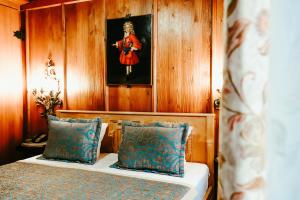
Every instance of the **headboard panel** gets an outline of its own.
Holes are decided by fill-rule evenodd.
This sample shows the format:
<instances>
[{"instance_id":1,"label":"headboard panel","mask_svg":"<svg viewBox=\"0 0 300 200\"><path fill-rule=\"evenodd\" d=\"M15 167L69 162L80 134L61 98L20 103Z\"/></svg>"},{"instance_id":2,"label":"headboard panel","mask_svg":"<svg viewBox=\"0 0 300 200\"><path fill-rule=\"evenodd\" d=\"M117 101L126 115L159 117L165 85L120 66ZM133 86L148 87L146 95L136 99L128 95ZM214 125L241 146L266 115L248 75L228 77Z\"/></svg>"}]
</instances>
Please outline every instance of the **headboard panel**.
<instances>
[{"instance_id":1,"label":"headboard panel","mask_svg":"<svg viewBox=\"0 0 300 200\"><path fill-rule=\"evenodd\" d=\"M193 130L191 135L188 140L186 148L186 160L192 162L200 162L208 165L210 172L210 177L209 184L213 184L214 170L214 161L215 157L214 152L214 139L215 135L214 130L214 114L188 113L161 113L139 112L117 112L95 111L87 111L65 110L56 111L58 117L63 118L93 118L98 117L102 118L103 122L109 123L109 126L101 145L101 152L108 152L106 153L118 152L119 145L121 141L121 124L122 120L127 120L147 123L159 121L166 122L184 122L189 123L190 126L193 126Z\"/></svg>"}]
</instances>

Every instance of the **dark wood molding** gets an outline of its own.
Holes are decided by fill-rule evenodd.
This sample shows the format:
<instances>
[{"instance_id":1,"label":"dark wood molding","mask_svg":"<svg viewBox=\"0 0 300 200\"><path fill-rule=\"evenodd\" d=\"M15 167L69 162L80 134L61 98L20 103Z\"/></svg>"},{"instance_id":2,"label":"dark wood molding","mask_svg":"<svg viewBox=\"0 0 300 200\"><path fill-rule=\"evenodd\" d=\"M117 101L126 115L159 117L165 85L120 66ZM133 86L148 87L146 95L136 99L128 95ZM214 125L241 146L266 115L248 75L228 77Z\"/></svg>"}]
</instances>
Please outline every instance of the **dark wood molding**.
<instances>
[{"instance_id":1,"label":"dark wood molding","mask_svg":"<svg viewBox=\"0 0 300 200\"><path fill-rule=\"evenodd\" d=\"M37 0L23 5L21 6L21 10L34 9L50 7L56 5L62 4L77 3L85 1L92 1L90 0Z\"/></svg>"},{"instance_id":2,"label":"dark wood molding","mask_svg":"<svg viewBox=\"0 0 300 200\"><path fill-rule=\"evenodd\" d=\"M28 0L0 0L0 5L2 5L13 9L20 10L20 6L23 4L29 3L28 2Z\"/></svg>"}]
</instances>

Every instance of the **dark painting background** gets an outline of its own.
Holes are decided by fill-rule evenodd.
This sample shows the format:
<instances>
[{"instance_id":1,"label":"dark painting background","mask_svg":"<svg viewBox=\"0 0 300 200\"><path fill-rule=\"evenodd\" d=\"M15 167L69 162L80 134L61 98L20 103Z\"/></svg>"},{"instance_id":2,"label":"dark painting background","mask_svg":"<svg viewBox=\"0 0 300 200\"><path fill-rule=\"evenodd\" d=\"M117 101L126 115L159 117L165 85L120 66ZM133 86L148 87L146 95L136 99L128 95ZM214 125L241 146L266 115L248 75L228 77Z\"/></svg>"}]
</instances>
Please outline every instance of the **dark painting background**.
<instances>
[{"instance_id":1,"label":"dark painting background","mask_svg":"<svg viewBox=\"0 0 300 200\"><path fill-rule=\"evenodd\" d=\"M112 19L107 20L107 42L106 46L107 68L107 84L151 84L151 39L152 19L151 15L144 15L142 16L136 16L128 18ZM129 21L133 22L135 34L139 40L142 44L142 49L136 52L139 57L139 63L132 66L132 73L129 79L130 80L126 80L126 66L119 63L119 59L120 53L117 48L112 46L116 41L123 39L124 32L123 31L123 25L125 21Z\"/></svg>"}]
</instances>

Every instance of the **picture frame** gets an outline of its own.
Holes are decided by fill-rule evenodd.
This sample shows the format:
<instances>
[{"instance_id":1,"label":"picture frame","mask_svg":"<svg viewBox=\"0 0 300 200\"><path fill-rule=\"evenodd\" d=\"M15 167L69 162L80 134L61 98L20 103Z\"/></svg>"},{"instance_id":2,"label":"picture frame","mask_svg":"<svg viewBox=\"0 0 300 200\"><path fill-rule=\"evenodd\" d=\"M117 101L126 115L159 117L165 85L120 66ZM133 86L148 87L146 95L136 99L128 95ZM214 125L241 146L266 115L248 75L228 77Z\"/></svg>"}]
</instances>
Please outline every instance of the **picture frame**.
<instances>
[{"instance_id":1,"label":"picture frame","mask_svg":"<svg viewBox=\"0 0 300 200\"><path fill-rule=\"evenodd\" d=\"M136 16L113 19L107 19L106 22L106 78L107 85L152 85L152 14Z\"/></svg>"}]
</instances>

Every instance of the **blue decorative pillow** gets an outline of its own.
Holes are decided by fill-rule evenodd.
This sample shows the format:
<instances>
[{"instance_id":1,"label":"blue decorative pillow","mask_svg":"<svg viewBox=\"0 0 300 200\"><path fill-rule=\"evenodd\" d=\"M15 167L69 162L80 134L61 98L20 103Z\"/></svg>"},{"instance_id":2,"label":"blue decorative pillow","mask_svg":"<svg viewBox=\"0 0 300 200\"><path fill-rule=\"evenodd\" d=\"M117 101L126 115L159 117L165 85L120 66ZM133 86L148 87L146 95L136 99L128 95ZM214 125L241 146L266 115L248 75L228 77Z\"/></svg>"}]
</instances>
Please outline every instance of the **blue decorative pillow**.
<instances>
[{"instance_id":1,"label":"blue decorative pillow","mask_svg":"<svg viewBox=\"0 0 300 200\"><path fill-rule=\"evenodd\" d=\"M89 164L95 164L97 157L97 150L99 139L101 127L101 119L99 118L88 120L90 119L60 119L56 117L52 116L48 116L48 127L49 129L47 145L43 154L43 157L47 159L59 159L69 161L77 162L81 162Z\"/></svg>"},{"instance_id":2,"label":"blue decorative pillow","mask_svg":"<svg viewBox=\"0 0 300 200\"><path fill-rule=\"evenodd\" d=\"M184 161L185 147L187 136L188 124L184 123L180 124L160 123L160 122L144 125L132 122L124 121L122 124L122 141L120 145L118 156L118 162L111 167L149 171L153 171L181 177L184 175Z\"/></svg>"}]
</instances>

